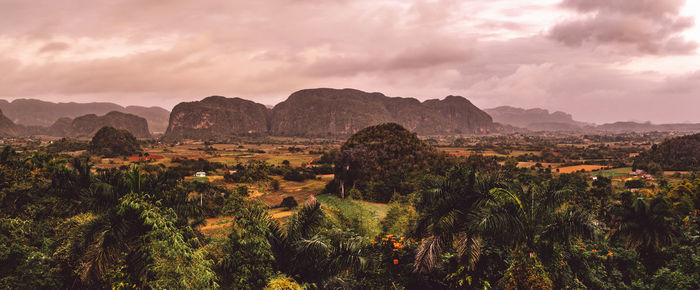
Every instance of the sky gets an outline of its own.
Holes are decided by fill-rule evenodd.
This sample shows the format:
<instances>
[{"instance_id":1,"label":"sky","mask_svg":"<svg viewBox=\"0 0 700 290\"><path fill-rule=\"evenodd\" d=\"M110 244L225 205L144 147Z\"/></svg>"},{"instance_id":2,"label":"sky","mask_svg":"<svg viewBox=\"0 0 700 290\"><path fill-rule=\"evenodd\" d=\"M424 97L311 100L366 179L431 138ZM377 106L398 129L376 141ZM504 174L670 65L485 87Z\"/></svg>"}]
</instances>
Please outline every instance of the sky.
<instances>
[{"instance_id":1,"label":"sky","mask_svg":"<svg viewBox=\"0 0 700 290\"><path fill-rule=\"evenodd\" d=\"M360 0L276 0L254 1L222 0L0 0L0 99L32 98L64 102L108 101L124 105L160 106L169 109L181 101L195 101L211 95L245 98L270 105L283 101L296 90L321 87L351 88L422 100L462 95L482 109L505 105L527 108L537 107L571 113L576 120L597 123L620 121L700 122L700 28L695 24L700 16L699 0L452 0L436 1Z\"/></svg>"}]
</instances>

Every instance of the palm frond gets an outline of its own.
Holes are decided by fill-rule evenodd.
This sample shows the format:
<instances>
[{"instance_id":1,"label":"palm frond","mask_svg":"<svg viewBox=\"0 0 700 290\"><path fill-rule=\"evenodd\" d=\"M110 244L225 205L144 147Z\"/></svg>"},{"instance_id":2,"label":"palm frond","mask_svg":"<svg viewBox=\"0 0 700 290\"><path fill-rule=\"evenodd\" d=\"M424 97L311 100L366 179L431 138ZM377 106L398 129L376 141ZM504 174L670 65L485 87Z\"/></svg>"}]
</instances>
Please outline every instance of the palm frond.
<instances>
[{"instance_id":1,"label":"palm frond","mask_svg":"<svg viewBox=\"0 0 700 290\"><path fill-rule=\"evenodd\" d=\"M422 240L421 244L416 253L414 264L414 272L422 273L426 273L436 267L439 263L443 252L444 242L440 237L436 236L431 236Z\"/></svg>"}]
</instances>

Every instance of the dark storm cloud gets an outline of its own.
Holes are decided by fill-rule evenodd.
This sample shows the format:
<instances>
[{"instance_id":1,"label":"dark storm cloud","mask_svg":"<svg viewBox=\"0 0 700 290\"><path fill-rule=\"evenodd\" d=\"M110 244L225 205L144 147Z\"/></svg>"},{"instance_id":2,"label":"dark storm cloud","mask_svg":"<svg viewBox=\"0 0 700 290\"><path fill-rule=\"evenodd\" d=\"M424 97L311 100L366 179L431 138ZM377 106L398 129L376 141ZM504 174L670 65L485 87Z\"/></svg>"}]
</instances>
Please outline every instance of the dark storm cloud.
<instances>
[{"instance_id":1,"label":"dark storm cloud","mask_svg":"<svg viewBox=\"0 0 700 290\"><path fill-rule=\"evenodd\" d=\"M572 46L580 46L587 43L609 45L629 46L643 53L656 54L684 54L695 53L697 46L696 42L683 39L679 34L684 31L694 26L694 19L690 17L680 16L680 12L686 0L563 0L561 6L586 14L582 18L565 21L554 26L550 32L550 36L556 40Z\"/></svg>"}]
</instances>

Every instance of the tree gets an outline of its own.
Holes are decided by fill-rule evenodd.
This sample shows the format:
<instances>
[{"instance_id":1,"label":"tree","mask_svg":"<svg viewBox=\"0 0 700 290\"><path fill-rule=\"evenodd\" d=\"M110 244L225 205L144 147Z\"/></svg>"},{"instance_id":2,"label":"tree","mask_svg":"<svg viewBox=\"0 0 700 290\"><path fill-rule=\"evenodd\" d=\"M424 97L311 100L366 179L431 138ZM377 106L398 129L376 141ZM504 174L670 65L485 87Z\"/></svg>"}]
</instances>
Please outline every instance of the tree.
<instances>
[{"instance_id":1,"label":"tree","mask_svg":"<svg viewBox=\"0 0 700 290\"><path fill-rule=\"evenodd\" d=\"M424 187L419 193L416 209L419 213L416 230L416 236L423 239L415 260L415 271L422 272L430 271L439 263L442 253L457 240L459 256L465 256L472 267L479 257L479 245L481 241L481 235L475 231L474 222L472 215L480 203L489 198L489 192L493 189L504 185L489 176L481 175L463 165L457 165L449 171L446 177L435 177L425 181Z\"/></svg>"},{"instance_id":2,"label":"tree","mask_svg":"<svg viewBox=\"0 0 700 290\"><path fill-rule=\"evenodd\" d=\"M243 207L236 213L232 228L224 247L224 257L217 266L222 285L232 289L259 289L265 286L273 273L273 257L270 243L268 240L270 219L262 205L258 204L250 204Z\"/></svg>"},{"instance_id":3,"label":"tree","mask_svg":"<svg viewBox=\"0 0 700 290\"><path fill-rule=\"evenodd\" d=\"M351 136L342 146L334 167L335 181L336 188L332 189L344 199L349 189L354 187L360 190L366 199L381 202L388 202L395 192L403 196L414 191L421 176L442 170L446 157L421 140L413 133L394 123L388 123L375 126L368 127Z\"/></svg>"},{"instance_id":4,"label":"tree","mask_svg":"<svg viewBox=\"0 0 700 290\"><path fill-rule=\"evenodd\" d=\"M106 157L127 156L135 154L141 150L137 140L129 131L116 129L112 127L106 126L97 131L89 145L89 151L94 154L102 155Z\"/></svg>"},{"instance_id":5,"label":"tree","mask_svg":"<svg viewBox=\"0 0 700 290\"><path fill-rule=\"evenodd\" d=\"M637 251L651 271L656 270L660 263L658 255L662 248L672 244L678 235L677 229L673 223L673 218L669 201L662 197L658 197L650 199L642 196L627 193L622 196L622 200L621 204L614 206L612 210L614 227L610 234L611 240L622 243L627 248Z\"/></svg>"},{"instance_id":6,"label":"tree","mask_svg":"<svg viewBox=\"0 0 700 290\"><path fill-rule=\"evenodd\" d=\"M651 149L644 152L635 158L633 165L634 168L643 169L650 173L655 174L650 171L668 170L689 171L696 170L700 165L700 134L694 134L668 139L658 144L653 145Z\"/></svg>"},{"instance_id":7,"label":"tree","mask_svg":"<svg viewBox=\"0 0 700 290\"><path fill-rule=\"evenodd\" d=\"M440 253L456 240L458 255L468 255L466 260L470 269L474 268L481 251L481 242L485 239L508 248L516 261L532 260L529 266L536 267L541 259L546 265L557 259L553 254L555 244L567 246L573 237L592 238L598 229L591 215L584 211L571 207L565 203L571 195L571 190L560 190L550 183L530 186L527 190L521 190L521 186L500 184L485 178L480 178L473 172L463 169L452 173L449 177L432 184L424 191L422 200L427 200L429 207L418 204L419 211L431 214L420 216L418 229L426 228L431 235L424 239L416 255L416 271L427 271L439 262Z\"/></svg>"},{"instance_id":8,"label":"tree","mask_svg":"<svg viewBox=\"0 0 700 290\"><path fill-rule=\"evenodd\" d=\"M205 288L216 287L214 272L210 268L210 261L204 259L201 253L192 248L191 244L185 240L185 232L176 225L177 220L175 212L172 208L162 208L148 201L154 197L142 191L150 188L148 180L137 167L133 167L126 177L120 181L127 183L113 188L129 188L129 193L124 195L114 194L110 185L100 184L93 190L86 193L93 195L96 216L84 224L81 230L80 244L75 245L72 256L79 257L80 263L79 273L82 286L94 287L106 282L104 277L115 276L123 277L116 281L109 281L136 285L140 287L167 288Z\"/></svg>"},{"instance_id":9,"label":"tree","mask_svg":"<svg viewBox=\"0 0 700 290\"><path fill-rule=\"evenodd\" d=\"M268 238L270 242L278 270L291 277L298 277L298 281L326 285L335 281L338 276L346 275L350 269L361 269L366 264L366 258L362 256L362 244L358 239L335 235L327 236L322 235L321 231L325 217L321 205L315 198L311 197L288 222L286 229L278 223L271 224Z\"/></svg>"}]
</instances>

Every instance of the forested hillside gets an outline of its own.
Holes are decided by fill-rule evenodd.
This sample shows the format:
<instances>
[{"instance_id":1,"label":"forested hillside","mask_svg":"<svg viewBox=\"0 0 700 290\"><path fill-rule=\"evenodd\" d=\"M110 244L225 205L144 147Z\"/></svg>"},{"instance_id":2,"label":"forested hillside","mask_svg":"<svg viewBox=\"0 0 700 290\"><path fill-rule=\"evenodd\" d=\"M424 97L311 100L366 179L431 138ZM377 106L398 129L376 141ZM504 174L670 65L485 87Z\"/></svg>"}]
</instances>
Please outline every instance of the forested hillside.
<instances>
[{"instance_id":1,"label":"forested hillside","mask_svg":"<svg viewBox=\"0 0 700 290\"><path fill-rule=\"evenodd\" d=\"M636 159L634 165L638 168L648 170L659 167L665 170L692 171L700 170L700 134L693 134L674 138L663 141L659 144L653 145L651 149L639 155Z\"/></svg>"}]
</instances>

